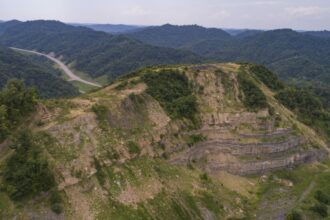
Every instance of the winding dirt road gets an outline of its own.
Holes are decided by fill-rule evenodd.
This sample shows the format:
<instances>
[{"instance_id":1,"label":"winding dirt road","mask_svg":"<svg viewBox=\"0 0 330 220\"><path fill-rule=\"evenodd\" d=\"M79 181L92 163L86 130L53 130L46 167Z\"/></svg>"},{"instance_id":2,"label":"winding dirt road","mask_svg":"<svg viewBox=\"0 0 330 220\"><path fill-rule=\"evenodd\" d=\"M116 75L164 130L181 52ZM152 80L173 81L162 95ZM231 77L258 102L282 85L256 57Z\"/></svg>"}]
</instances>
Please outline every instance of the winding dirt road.
<instances>
[{"instance_id":1,"label":"winding dirt road","mask_svg":"<svg viewBox=\"0 0 330 220\"><path fill-rule=\"evenodd\" d=\"M38 52L30 50L23 49L12 47L10 48L17 51L18 51L30 53L41 56L43 56L51 60L57 64L59 65L59 66L69 78L68 81L78 81L82 83L97 87L102 87L101 85L96 83L85 80L76 75L62 62L58 59L50 55L45 54Z\"/></svg>"}]
</instances>

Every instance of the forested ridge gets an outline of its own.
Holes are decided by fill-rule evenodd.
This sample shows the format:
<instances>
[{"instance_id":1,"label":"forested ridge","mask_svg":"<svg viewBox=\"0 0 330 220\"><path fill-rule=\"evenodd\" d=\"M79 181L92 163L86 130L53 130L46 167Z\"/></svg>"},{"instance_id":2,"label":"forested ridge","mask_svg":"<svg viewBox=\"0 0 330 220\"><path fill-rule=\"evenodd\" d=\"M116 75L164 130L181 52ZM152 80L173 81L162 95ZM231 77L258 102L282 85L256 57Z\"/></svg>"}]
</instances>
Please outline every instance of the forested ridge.
<instances>
[{"instance_id":1,"label":"forested ridge","mask_svg":"<svg viewBox=\"0 0 330 220\"><path fill-rule=\"evenodd\" d=\"M221 33L221 29L210 29L197 26L183 26L165 25L163 26L147 28L128 35L144 42L156 45L165 45L171 47L189 50L205 58L210 61L225 62L239 61L240 62L251 62L261 64L266 66L273 71L283 80L295 86L306 88L320 97L325 107L329 107L330 93L330 60L328 59L330 55L330 40L328 31L298 32L288 29L283 29L267 31L249 30L244 31L235 36L223 35L219 36L214 33Z\"/></svg>"},{"instance_id":2,"label":"forested ridge","mask_svg":"<svg viewBox=\"0 0 330 220\"><path fill-rule=\"evenodd\" d=\"M223 61L242 61L253 62L265 65L277 72L282 79L300 79L329 82L329 71L330 65L329 56L330 40L328 31L299 32L289 29L281 29L268 31L248 30L241 33L235 36L231 36L222 30L213 28L206 28L198 26L185 26L163 25L165 26L152 27L146 28L128 35L129 36L140 40L144 42L159 46L165 46L190 50L210 60Z\"/></svg>"},{"instance_id":3,"label":"forested ridge","mask_svg":"<svg viewBox=\"0 0 330 220\"><path fill-rule=\"evenodd\" d=\"M141 67L150 65L159 64L194 63L203 60L192 52L186 51L147 45L139 41L131 39L123 35L116 36L83 27L76 27L55 21L46 21L40 20L38 21L31 21L19 23L7 29L0 37L0 42L7 46L12 46L27 49L32 49L47 53L52 52L59 56L61 56L66 63L72 63L73 67L94 77L98 77L106 74L109 79L113 79L120 75Z\"/></svg>"},{"instance_id":4,"label":"forested ridge","mask_svg":"<svg viewBox=\"0 0 330 220\"><path fill-rule=\"evenodd\" d=\"M68 82L61 78L61 72L53 67L53 64L46 59L41 57L24 55L7 48L0 47L0 88L4 87L7 82L12 79L18 79L24 81L27 86L34 87L38 90L41 98L67 97L71 97L79 94L79 91L75 88Z\"/></svg>"},{"instance_id":5,"label":"forested ridge","mask_svg":"<svg viewBox=\"0 0 330 220\"><path fill-rule=\"evenodd\" d=\"M220 29L212 28L206 28L196 25L189 25L179 26L167 24L162 26L150 27L139 30L132 33L128 34L128 36L156 46L161 46L175 48L188 48L198 42L206 40L226 40L231 39L231 36L226 32Z\"/></svg>"}]
</instances>

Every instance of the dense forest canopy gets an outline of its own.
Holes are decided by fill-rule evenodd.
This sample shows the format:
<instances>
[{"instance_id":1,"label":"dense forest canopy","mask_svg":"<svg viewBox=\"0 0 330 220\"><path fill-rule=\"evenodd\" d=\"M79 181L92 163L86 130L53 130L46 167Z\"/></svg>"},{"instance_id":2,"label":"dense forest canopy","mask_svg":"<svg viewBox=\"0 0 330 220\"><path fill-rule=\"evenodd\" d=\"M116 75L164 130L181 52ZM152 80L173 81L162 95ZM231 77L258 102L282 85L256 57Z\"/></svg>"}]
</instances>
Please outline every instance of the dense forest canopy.
<instances>
[{"instance_id":1,"label":"dense forest canopy","mask_svg":"<svg viewBox=\"0 0 330 220\"><path fill-rule=\"evenodd\" d=\"M194 44L202 40L212 40L216 39L227 40L231 38L229 34L221 29L211 28L205 28L200 26L194 25L177 26L168 24L158 27L150 27L139 30L141 31L136 31L128 35L128 36L156 46L161 46L175 48L184 48Z\"/></svg>"},{"instance_id":2,"label":"dense forest canopy","mask_svg":"<svg viewBox=\"0 0 330 220\"><path fill-rule=\"evenodd\" d=\"M168 24L160 26L140 28L126 35L113 35L83 27L76 27L55 21L37 21L21 22L15 21L0 23L0 42L8 46L14 46L29 49L36 49L43 52L54 52L63 58L65 62L70 63L78 70L86 73L95 78L106 74L111 81L121 75L143 66L158 64L195 63L203 61L246 61L265 65L276 73L280 78L300 87L310 87L312 91L321 96L324 105L328 107L330 75L330 62L328 58L330 54L330 38L327 38L329 31L298 32L288 29L284 29L268 31L254 30L239 30L238 34L232 35L220 29L212 28L206 28L195 25L177 26ZM170 49L163 46L180 49L181 50Z\"/></svg>"},{"instance_id":3,"label":"dense forest canopy","mask_svg":"<svg viewBox=\"0 0 330 220\"><path fill-rule=\"evenodd\" d=\"M22 81L14 80L10 80L0 93L0 142L4 140L9 134L10 136L11 131L18 127L22 120L26 118L31 113L34 111L37 104L37 94L34 88L26 88Z\"/></svg>"},{"instance_id":4,"label":"dense forest canopy","mask_svg":"<svg viewBox=\"0 0 330 220\"><path fill-rule=\"evenodd\" d=\"M31 86L35 87L38 91L41 98L67 97L71 97L79 94L79 91L75 88L68 82L61 78L61 72L53 67L53 64L45 58L34 56L23 55L12 50L0 46L0 88L4 87L7 81L11 79L16 79L23 80L27 86Z\"/></svg>"},{"instance_id":5,"label":"dense forest canopy","mask_svg":"<svg viewBox=\"0 0 330 220\"><path fill-rule=\"evenodd\" d=\"M211 61L229 62L236 61L251 62L261 64L266 66L276 73L280 78L294 85L301 87L308 88L314 93L320 96L326 108L329 106L330 94L330 58L330 40L328 31L301 32L297 32L290 29L284 29L268 31L254 30L239 31L237 34L230 36L218 36L215 32L221 33L220 29L215 30L196 26L180 26L166 25L164 26L147 28L128 35L136 38L144 42L160 46L164 45L189 50Z\"/></svg>"},{"instance_id":6,"label":"dense forest canopy","mask_svg":"<svg viewBox=\"0 0 330 220\"><path fill-rule=\"evenodd\" d=\"M140 67L157 64L193 63L201 61L200 57L191 52L187 51L151 46L124 36L116 36L83 27L76 27L55 21L29 21L17 24L8 28L0 37L0 42L7 46L12 46L25 49L35 49L39 51L48 53L53 52L57 55L62 57L66 63L73 63L74 68L78 70L86 73L94 77L98 77L106 74L111 80L120 75L128 72Z\"/></svg>"},{"instance_id":7,"label":"dense forest canopy","mask_svg":"<svg viewBox=\"0 0 330 220\"><path fill-rule=\"evenodd\" d=\"M282 29L269 31L251 30L242 31L237 34L232 36L220 29L209 28L205 28L197 26L183 26L165 25L163 26L146 28L128 35L129 36L154 45L178 48L183 48L194 52L211 60L224 61L248 61L266 65L277 72L281 78L285 79L290 78L305 78L309 80L325 80L329 81L329 72L330 64L328 59L329 55L330 40L328 31L298 32L288 29Z\"/></svg>"}]
</instances>

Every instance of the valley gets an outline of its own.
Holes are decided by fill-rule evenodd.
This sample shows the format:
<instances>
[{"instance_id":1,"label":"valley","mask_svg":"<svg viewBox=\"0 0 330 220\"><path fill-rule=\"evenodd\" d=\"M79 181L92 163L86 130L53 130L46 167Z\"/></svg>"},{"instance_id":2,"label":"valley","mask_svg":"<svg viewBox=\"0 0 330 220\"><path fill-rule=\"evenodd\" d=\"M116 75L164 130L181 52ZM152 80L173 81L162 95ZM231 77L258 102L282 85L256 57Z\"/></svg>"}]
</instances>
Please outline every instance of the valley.
<instances>
[{"instance_id":1,"label":"valley","mask_svg":"<svg viewBox=\"0 0 330 220\"><path fill-rule=\"evenodd\" d=\"M88 81L85 80L76 75L62 62L58 59L57 59L53 56L41 53L34 51L17 48L10 48L18 51L25 52L34 54L39 56L43 56L49 59L55 63L59 65L59 66L68 77L68 81L76 81L80 82L84 84L90 85L96 87L101 87L101 85L99 84Z\"/></svg>"}]
</instances>

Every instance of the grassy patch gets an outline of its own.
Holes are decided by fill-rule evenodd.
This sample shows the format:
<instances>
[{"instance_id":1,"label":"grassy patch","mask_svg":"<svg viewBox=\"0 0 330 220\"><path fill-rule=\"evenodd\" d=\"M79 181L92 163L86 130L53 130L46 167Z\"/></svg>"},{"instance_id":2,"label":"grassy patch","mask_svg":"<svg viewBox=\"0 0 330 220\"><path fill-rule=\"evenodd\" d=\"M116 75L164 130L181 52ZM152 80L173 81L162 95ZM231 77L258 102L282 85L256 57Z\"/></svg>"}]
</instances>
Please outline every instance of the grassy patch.
<instances>
[{"instance_id":1,"label":"grassy patch","mask_svg":"<svg viewBox=\"0 0 330 220\"><path fill-rule=\"evenodd\" d=\"M140 151L140 146L136 143L132 141L129 141L127 145L128 152L131 154L135 154L136 155L140 154L141 150Z\"/></svg>"},{"instance_id":2,"label":"grassy patch","mask_svg":"<svg viewBox=\"0 0 330 220\"><path fill-rule=\"evenodd\" d=\"M96 104L92 106L92 111L96 114L99 125L103 130L107 130L108 128L108 108L106 106L98 104Z\"/></svg>"},{"instance_id":3,"label":"grassy patch","mask_svg":"<svg viewBox=\"0 0 330 220\"><path fill-rule=\"evenodd\" d=\"M72 83L74 87L75 87L82 93L87 93L92 91L98 88L98 87L93 86L88 84L83 83L79 81L73 81L70 83Z\"/></svg>"},{"instance_id":4,"label":"grassy patch","mask_svg":"<svg viewBox=\"0 0 330 220\"><path fill-rule=\"evenodd\" d=\"M0 192L0 219L12 219L13 211L13 207L12 202L11 202L9 197L4 193Z\"/></svg>"},{"instance_id":5,"label":"grassy patch","mask_svg":"<svg viewBox=\"0 0 330 220\"><path fill-rule=\"evenodd\" d=\"M196 144L200 142L205 141L207 139L204 135L200 134L192 134L194 135L190 135L187 140L187 143L189 147L191 147Z\"/></svg>"}]
</instances>

